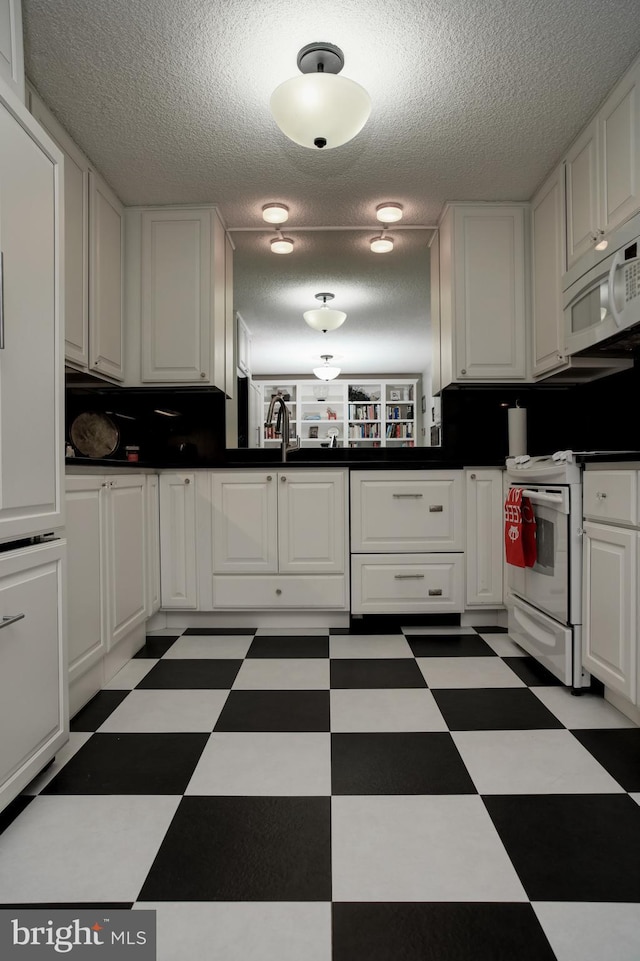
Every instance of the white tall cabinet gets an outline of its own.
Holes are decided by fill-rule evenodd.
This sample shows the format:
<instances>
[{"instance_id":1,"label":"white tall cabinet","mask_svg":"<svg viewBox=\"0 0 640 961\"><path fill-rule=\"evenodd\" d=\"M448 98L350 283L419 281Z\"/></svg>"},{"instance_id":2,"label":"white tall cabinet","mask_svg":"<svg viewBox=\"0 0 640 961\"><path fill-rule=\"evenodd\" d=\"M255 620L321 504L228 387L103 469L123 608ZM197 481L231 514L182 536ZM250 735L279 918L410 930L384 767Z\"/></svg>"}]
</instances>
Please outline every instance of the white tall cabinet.
<instances>
[{"instance_id":1,"label":"white tall cabinet","mask_svg":"<svg viewBox=\"0 0 640 961\"><path fill-rule=\"evenodd\" d=\"M10 87L20 100L24 101L24 64L21 5L21 0L0 0L0 78Z\"/></svg>"}]
</instances>

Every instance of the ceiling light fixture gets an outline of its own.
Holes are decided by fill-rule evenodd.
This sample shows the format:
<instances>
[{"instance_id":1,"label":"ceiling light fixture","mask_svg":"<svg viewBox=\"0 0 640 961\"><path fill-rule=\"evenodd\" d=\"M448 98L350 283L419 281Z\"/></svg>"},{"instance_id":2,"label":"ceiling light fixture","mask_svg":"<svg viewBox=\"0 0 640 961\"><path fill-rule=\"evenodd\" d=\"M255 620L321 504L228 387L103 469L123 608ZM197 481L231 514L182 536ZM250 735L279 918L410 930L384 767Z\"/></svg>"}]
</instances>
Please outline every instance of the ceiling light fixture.
<instances>
[{"instance_id":1,"label":"ceiling light fixture","mask_svg":"<svg viewBox=\"0 0 640 961\"><path fill-rule=\"evenodd\" d=\"M279 234L278 236L270 241L272 252L278 254L288 254L292 252L294 247L294 242L292 239Z\"/></svg>"},{"instance_id":2,"label":"ceiling light fixture","mask_svg":"<svg viewBox=\"0 0 640 961\"><path fill-rule=\"evenodd\" d=\"M315 298L323 301L323 306L306 311L303 315L305 322L311 327L324 333L330 330L335 330L343 324L347 316L345 312L326 307L326 302L334 299L334 293L316 293Z\"/></svg>"},{"instance_id":3,"label":"ceiling light fixture","mask_svg":"<svg viewBox=\"0 0 640 961\"><path fill-rule=\"evenodd\" d=\"M301 75L288 80L278 86L271 96L270 108L276 122L285 135L299 145L310 148L331 149L348 142L360 132L369 117L371 106L371 100L366 90L354 81L337 76L344 66L344 53L335 45L323 41L306 45L298 52L297 63Z\"/></svg>"},{"instance_id":4,"label":"ceiling light fixture","mask_svg":"<svg viewBox=\"0 0 640 961\"><path fill-rule=\"evenodd\" d=\"M377 237L372 239L370 243L370 248L373 253L382 253L391 252L394 247L394 240L383 232L382 234Z\"/></svg>"},{"instance_id":5,"label":"ceiling light fixture","mask_svg":"<svg viewBox=\"0 0 640 961\"><path fill-rule=\"evenodd\" d=\"M395 223L401 220L403 215L403 209L401 205L396 203L385 203L377 206L376 209L376 216L379 221L383 223Z\"/></svg>"},{"instance_id":6,"label":"ceiling light fixture","mask_svg":"<svg viewBox=\"0 0 640 961\"><path fill-rule=\"evenodd\" d=\"M323 365L312 369L314 374L319 380L328 381L335 379L340 374L341 368L330 364L329 361L333 359L333 355L325 354L320 356L324 361Z\"/></svg>"},{"instance_id":7,"label":"ceiling light fixture","mask_svg":"<svg viewBox=\"0 0 640 961\"><path fill-rule=\"evenodd\" d=\"M286 222L288 219L289 214L288 207L283 204L277 203L271 203L263 206L262 211L263 220L270 224L280 224Z\"/></svg>"}]
</instances>

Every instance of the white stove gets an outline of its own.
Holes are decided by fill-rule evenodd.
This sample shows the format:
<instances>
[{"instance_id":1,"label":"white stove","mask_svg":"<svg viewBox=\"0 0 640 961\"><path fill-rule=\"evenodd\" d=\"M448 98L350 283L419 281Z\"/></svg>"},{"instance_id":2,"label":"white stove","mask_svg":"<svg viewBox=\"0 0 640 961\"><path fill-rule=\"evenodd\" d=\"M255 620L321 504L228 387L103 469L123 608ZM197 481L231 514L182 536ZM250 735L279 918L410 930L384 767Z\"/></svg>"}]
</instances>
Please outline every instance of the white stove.
<instances>
[{"instance_id":1,"label":"white stove","mask_svg":"<svg viewBox=\"0 0 640 961\"><path fill-rule=\"evenodd\" d=\"M582 668L581 639L582 609L582 467L576 460L576 452L566 450L543 456L524 455L506 460L506 472L511 486L520 488L531 504L536 522L536 561L532 567L522 568L507 565L507 598L509 633L517 643L564 683L577 691L589 685L590 677Z\"/></svg>"}]
</instances>

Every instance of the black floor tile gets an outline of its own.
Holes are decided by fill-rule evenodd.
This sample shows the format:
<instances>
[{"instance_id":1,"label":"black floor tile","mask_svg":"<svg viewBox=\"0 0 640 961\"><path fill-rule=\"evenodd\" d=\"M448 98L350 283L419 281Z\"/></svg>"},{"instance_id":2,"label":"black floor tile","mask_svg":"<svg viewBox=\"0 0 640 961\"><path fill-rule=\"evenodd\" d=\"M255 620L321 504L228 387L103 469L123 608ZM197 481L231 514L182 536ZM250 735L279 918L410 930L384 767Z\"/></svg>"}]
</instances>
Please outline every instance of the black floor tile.
<instances>
[{"instance_id":1,"label":"black floor tile","mask_svg":"<svg viewBox=\"0 0 640 961\"><path fill-rule=\"evenodd\" d=\"M23 795L19 795L4 808L0 813L0 834L2 834L9 826L25 809L33 800L33 796Z\"/></svg>"},{"instance_id":2,"label":"black floor tile","mask_svg":"<svg viewBox=\"0 0 640 961\"><path fill-rule=\"evenodd\" d=\"M462 656L497 656L493 650L486 642L476 635L471 634L449 635L407 635L407 640L415 656L423 657Z\"/></svg>"},{"instance_id":3,"label":"black floor tile","mask_svg":"<svg viewBox=\"0 0 640 961\"><path fill-rule=\"evenodd\" d=\"M502 730L555 729L565 727L540 701L529 689L434 689L433 694L437 704L450 730L454 731L471 730Z\"/></svg>"},{"instance_id":4,"label":"black floor tile","mask_svg":"<svg viewBox=\"0 0 640 961\"><path fill-rule=\"evenodd\" d=\"M130 692L126 690L104 690L95 695L73 718L70 723L70 732L95 732L119 705Z\"/></svg>"},{"instance_id":5,"label":"black floor tile","mask_svg":"<svg viewBox=\"0 0 640 961\"><path fill-rule=\"evenodd\" d=\"M329 691L304 690L306 691L231 691L215 727L214 731L263 732L328 732L330 728L330 696Z\"/></svg>"},{"instance_id":6,"label":"black floor tile","mask_svg":"<svg viewBox=\"0 0 640 961\"><path fill-rule=\"evenodd\" d=\"M529 686L562 686L562 682L543 666L533 657L510 656L503 657L503 661L509 666L520 679Z\"/></svg>"},{"instance_id":7,"label":"black floor tile","mask_svg":"<svg viewBox=\"0 0 640 961\"><path fill-rule=\"evenodd\" d=\"M387 658L373 659L357 658L331 659L330 670L331 688L335 689L426 688L427 684L418 666L412 658Z\"/></svg>"},{"instance_id":8,"label":"black floor tile","mask_svg":"<svg viewBox=\"0 0 640 961\"><path fill-rule=\"evenodd\" d=\"M494 633L503 634L508 633L508 628L495 625L473 625L474 629L480 634L490 634Z\"/></svg>"},{"instance_id":9,"label":"black floor tile","mask_svg":"<svg viewBox=\"0 0 640 961\"><path fill-rule=\"evenodd\" d=\"M310 797L187 797L182 800L139 895L139 901L327 901L331 900L330 798Z\"/></svg>"},{"instance_id":10,"label":"black floor tile","mask_svg":"<svg viewBox=\"0 0 640 961\"><path fill-rule=\"evenodd\" d=\"M220 628L193 627L185 629L182 633L183 636L202 636L206 635L223 636L244 636L255 635L257 628L253 627L241 628Z\"/></svg>"},{"instance_id":11,"label":"black floor tile","mask_svg":"<svg viewBox=\"0 0 640 961\"><path fill-rule=\"evenodd\" d=\"M169 659L159 661L139 683L136 689L230 689L242 664L242 659L209 659Z\"/></svg>"},{"instance_id":12,"label":"black floor tile","mask_svg":"<svg viewBox=\"0 0 640 961\"><path fill-rule=\"evenodd\" d=\"M350 623L350 634L385 634L402 633L402 625L408 623L408 619L399 617L395 615L371 615L358 619L352 619Z\"/></svg>"},{"instance_id":13,"label":"black floor tile","mask_svg":"<svg viewBox=\"0 0 640 961\"><path fill-rule=\"evenodd\" d=\"M357 633L357 632L352 631L348 628L330 628L329 632L330 636L342 636L349 635Z\"/></svg>"},{"instance_id":14,"label":"black floor tile","mask_svg":"<svg viewBox=\"0 0 640 961\"><path fill-rule=\"evenodd\" d=\"M329 641L328 632L326 636L297 635L267 636L259 636L254 638L247 654L247 658L329 658Z\"/></svg>"},{"instance_id":15,"label":"black floor tile","mask_svg":"<svg viewBox=\"0 0 640 961\"><path fill-rule=\"evenodd\" d=\"M627 729L571 730L574 735L624 789L631 792L640 792L640 728L630 728Z\"/></svg>"},{"instance_id":16,"label":"black floor tile","mask_svg":"<svg viewBox=\"0 0 640 961\"><path fill-rule=\"evenodd\" d=\"M150 658L158 659L162 657L173 645L180 635L176 634L175 636L147 636L145 644L138 651L133 657L137 659Z\"/></svg>"},{"instance_id":17,"label":"black floor tile","mask_svg":"<svg viewBox=\"0 0 640 961\"><path fill-rule=\"evenodd\" d=\"M184 793L209 736L205 733L104 734L98 733L88 740L43 790L42 795L81 794L87 795L98 794L180 795Z\"/></svg>"},{"instance_id":18,"label":"black floor tile","mask_svg":"<svg viewBox=\"0 0 640 961\"><path fill-rule=\"evenodd\" d=\"M62 910L94 910L98 911L119 910L131 910L134 902L41 902L36 901L25 903L26 902L10 903L0 902L1 909L22 910L43 909Z\"/></svg>"},{"instance_id":19,"label":"black floor tile","mask_svg":"<svg viewBox=\"0 0 640 961\"><path fill-rule=\"evenodd\" d=\"M473 794L478 793L449 733L365 733L333 734L331 739L332 769L332 795L354 795Z\"/></svg>"},{"instance_id":20,"label":"black floor tile","mask_svg":"<svg viewBox=\"0 0 640 961\"><path fill-rule=\"evenodd\" d=\"M498 796L484 797L484 802L530 900L536 901L640 902L640 871L638 867L638 853L640 849L640 807L626 794L614 795L548 795Z\"/></svg>"},{"instance_id":21,"label":"black floor tile","mask_svg":"<svg viewBox=\"0 0 640 961\"><path fill-rule=\"evenodd\" d=\"M450 961L555 961L555 956L530 904L498 903L399 903L333 903L332 911L333 961Z\"/></svg>"}]
</instances>

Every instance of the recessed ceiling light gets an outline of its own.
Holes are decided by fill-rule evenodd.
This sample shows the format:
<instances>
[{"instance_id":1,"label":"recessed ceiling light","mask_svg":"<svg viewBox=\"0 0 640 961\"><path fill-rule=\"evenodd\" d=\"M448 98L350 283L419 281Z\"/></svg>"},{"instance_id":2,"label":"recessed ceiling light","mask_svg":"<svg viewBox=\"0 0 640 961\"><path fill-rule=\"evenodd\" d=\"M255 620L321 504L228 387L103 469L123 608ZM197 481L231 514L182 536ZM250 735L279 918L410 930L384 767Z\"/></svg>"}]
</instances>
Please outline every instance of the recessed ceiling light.
<instances>
[{"instance_id":1,"label":"recessed ceiling light","mask_svg":"<svg viewBox=\"0 0 640 961\"><path fill-rule=\"evenodd\" d=\"M606 250L608 246L608 240L603 239L598 242L595 246L595 250L602 251L602 250Z\"/></svg>"},{"instance_id":2,"label":"recessed ceiling light","mask_svg":"<svg viewBox=\"0 0 640 961\"><path fill-rule=\"evenodd\" d=\"M393 238L386 236L380 236L375 238L371 241L370 246L371 251L377 253L384 253L392 251L394 246Z\"/></svg>"},{"instance_id":3,"label":"recessed ceiling light","mask_svg":"<svg viewBox=\"0 0 640 961\"><path fill-rule=\"evenodd\" d=\"M262 215L265 222L272 224L280 224L287 221L289 214L288 207L283 204L275 203L271 203L264 206L262 210Z\"/></svg>"},{"instance_id":4,"label":"recessed ceiling light","mask_svg":"<svg viewBox=\"0 0 640 961\"><path fill-rule=\"evenodd\" d=\"M376 211L376 216L379 221L385 223L392 223L397 222L402 219L403 213L403 209L400 204L392 203L384 203L377 206Z\"/></svg>"},{"instance_id":5,"label":"recessed ceiling light","mask_svg":"<svg viewBox=\"0 0 640 961\"><path fill-rule=\"evenodd\" d=\"M290 238L281 236L271 240L271 251L277 254L288 254L292 252L294 247L294 241Z\"/></svg>"}]
</instances>

